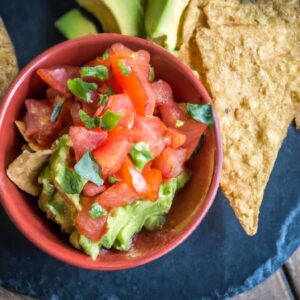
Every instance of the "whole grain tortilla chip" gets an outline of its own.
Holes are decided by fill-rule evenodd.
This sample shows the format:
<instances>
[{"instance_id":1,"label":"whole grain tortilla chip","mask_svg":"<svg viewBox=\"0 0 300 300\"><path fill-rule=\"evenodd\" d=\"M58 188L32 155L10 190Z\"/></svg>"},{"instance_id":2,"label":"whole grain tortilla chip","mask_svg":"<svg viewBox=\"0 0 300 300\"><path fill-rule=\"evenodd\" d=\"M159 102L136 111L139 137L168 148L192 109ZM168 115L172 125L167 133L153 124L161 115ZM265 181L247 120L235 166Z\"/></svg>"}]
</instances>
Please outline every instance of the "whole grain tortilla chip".
<instances>
[{"instance_id":1,"label":"whole grain tortilla chip","mask_svg":"<svg viewBox=\"0 0 300 300\"><path fill-rule=\"evenodd\" d=\"M290 52L288 29L284 26L238 26L224 26L212 29L199 29L196 40L200 51L208 82L221 127L223 143L224 158L221 182L221 187L225 195L229 200L242 226L249 235L255 234L257 230L259 210L265 189L280 147L285 136L289 125L295 114L295 106L289 93L290 77L295 76L289 68L295 63L292 56L287 64L287 58Z\"/></svg>"},{"instance_id":2,"label":"whole grain tortilla chip","mask_svg":"<svg viewBox=\"0 0 300 300\"><path fill-rule=\"evenodd\" d=\"M52 154L52 150L46 150L42 151L33 152L25 151L14 160L9 166L7 170L7 174L10 179L22 190L34 196L38 196L40 192L40 187L38 183L38 176L41 170L41 169L48 160L49 156Z\"/></svg>"},{"instance_id":3,"label":"whole grain tortilla chip","mask_svg":"<svg viewBox=\"0 0 300 300\"><path fill-rule=\"evenodd\" d=\"M10 39L6 30L3 22L1 18L0 19L0 101L2 98L7 88L12 81L14 79L18 72L18 67L14 49L13 45Z\"/></svg>"}]
</instances>

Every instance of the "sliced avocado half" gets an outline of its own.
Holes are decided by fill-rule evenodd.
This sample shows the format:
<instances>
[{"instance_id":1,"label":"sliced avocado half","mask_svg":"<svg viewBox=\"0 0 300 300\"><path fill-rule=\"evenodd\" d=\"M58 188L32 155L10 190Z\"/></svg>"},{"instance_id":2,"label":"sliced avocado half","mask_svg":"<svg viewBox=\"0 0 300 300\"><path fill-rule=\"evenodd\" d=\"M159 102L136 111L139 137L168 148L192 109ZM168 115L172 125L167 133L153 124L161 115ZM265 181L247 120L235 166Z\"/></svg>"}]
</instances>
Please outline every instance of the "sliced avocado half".
<instances>
[{"instance_id":1,"label":"sliced avocado half","mask_svg":"<svg viewBox=\"0 0 300 300\"><path fill-rule=\"evenodd\" d=\"M147 39L152 40L168 50L174 50L176 47L179 28L180 20L184 10L190 0L148 0L147 3L145 15L145 27L147 35Z\"/></svg>"},{"instance_id":2,"label":"sliced avocado half","mask_svg":"<svg viewBox=\"0 0 300 300\"><path fill-rule=\"evenodd\" d=\"M68 39L78 38L79 37L92 34L96 34L97 33L97 29L95 25L89 20L77 9L72 9L57 20L54 24L57 29Z\"/></svg>"},{"instance_id":3,"label":"sliced avocado half","mask_svg":"<svg viewBox=\"0 0 300 300\"><path fill-rule=\"evenodd\" d=\"M117 33L128 35L144 37L145 33L144 26L144 14L142 6L139 0L77 0L78 4L85 8L86 10L95 15L101 24L104 32Z\"/></svg>"}]
</instances>

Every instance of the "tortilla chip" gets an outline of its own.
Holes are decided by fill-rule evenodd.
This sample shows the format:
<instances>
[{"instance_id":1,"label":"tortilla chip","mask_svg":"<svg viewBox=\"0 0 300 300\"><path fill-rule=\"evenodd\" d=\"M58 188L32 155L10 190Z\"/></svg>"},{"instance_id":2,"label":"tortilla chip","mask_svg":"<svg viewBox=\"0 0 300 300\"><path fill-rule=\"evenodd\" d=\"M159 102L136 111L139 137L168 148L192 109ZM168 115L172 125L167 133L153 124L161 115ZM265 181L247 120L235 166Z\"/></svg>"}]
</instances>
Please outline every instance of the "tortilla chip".
<instances>
[{"instance_id":1,"label":"tortilla chip","mask_svg":"<svg viewBox=\"0 0 300 300\"><path fill-rule=\"evenodd\" d=\"M18 72L17 60L16 59L14 48L6 30L3 22L1 18L0 19L0 100L2 99L7 88L12 81L14 79Z\"/></svg>"},{"instance_id":2,"label":"tortilla chip","mask_svg":"<svg viewBox=\"0 0 300 300\"><path fill-rule=\"evenodd\" d=\"M38 151L47 150L43 148L43 147L36 143L32 141L28 138L26 134L25 123L22 121L17 121L19 120L15 121L15 125L16 125L19 131L25 140L26 141L28 142L28 146L34 151Z\"/></svg>"},{"instance_id":3,"label":"tortilla chip","mask_svg":"<svg viewBox=\"0 0 300 300\"><path fill-rule=\"evenodd\" d=\"M7 170L7 174L10 179L22 190L34 196L38 196L40 192L40 187L38 183L38 176L41 170L41 169L48 160L49 156L52 154L53 150L46 150L42 151L33 152L25 151L14 160L9 166Z\"/></svg>"},{"instance_id":4,"label":"tortilla chip","mask_svg":"<svg viewBox=\"0 0 300 300\"><path fill-rule=\"evenodd\" d=\"M290 52L288 29L284 26L248 26L227 26L210 29L199 29L196 39L205 69L208 82L221 127L223 143L224 161L221 182L221 187L225 195L229 200L242 226L249 235L255 234L257 230L259 210L265 189L280 147L285 136L289 125L294 116L295 106L288 91L291 76L296 76L289 68L294 64L293 56L287 64L287 56Z\"/></svg>"}]
</instances>

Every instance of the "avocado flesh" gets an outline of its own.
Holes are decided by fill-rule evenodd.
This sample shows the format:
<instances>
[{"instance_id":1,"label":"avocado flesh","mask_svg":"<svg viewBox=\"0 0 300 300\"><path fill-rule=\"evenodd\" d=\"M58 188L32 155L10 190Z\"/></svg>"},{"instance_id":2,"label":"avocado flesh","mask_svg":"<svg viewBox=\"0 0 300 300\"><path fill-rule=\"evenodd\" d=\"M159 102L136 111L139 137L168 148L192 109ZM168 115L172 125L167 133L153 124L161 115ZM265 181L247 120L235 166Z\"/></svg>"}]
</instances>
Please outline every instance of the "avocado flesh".
<instances>
[{"instance_id":1,"label":"avocado flesh","mask_svg":"<svg viewBox=\"0 0 300 300\"><path fill-rule=\"evenodd\" d=\"M57 189L60 178L63 174L61 171L67 166L70 159L69 153L71 142L68 135L64 135L53 144L55 150L50 159L49 164L45 166L38 180L43 186L39 201L39 205L42 210L47 213L47 216L60 225L63 231L70 234L70 242L78 249L82 250L93 259L95 260L99 253L102 246L108 249L113 248L123 251L130 249L132 241L132 237L144 227L148 230L154 230L160 227L164 224L165 216L170 209L176 192L185 185L191 175L189 171L185 171L176 178L161 185L157 201L153 202L145 200L140 200L115 209L109 214L108 221L108 230L99 243L97 243L80 234L74 227L74 223L78 210L69 197L77 196L79 206L79 195L68 195Z\"/></svg>"},{"instance_id":2,"label":"avocado flesh","mask_svg":"<svg viewBox=\"0 0 300 300\"><path fill-rule=\"evenodd\" d=\"M145 33L144 26L144 15L142 6L139 0L77 0L78 4L94 15L98 19L102 26L104 32L117 33L128 35L144 37Z\"/></svg>"},{"instance_id":3,"label":"avocado flesh","mask_svg":"<svg viewBox=\"0 0 300 300\"><path fill-rule=\"evenodd\" d=\"M190 0L148 0L146 9L145 18L145 26L147 35L147 39L153 40L154 41L168 50L174 50L176 47L179 28L180 20L184 10Z\"/></svg>"},{"instance_id":4,"label":"avocado flesh","mask_svg":"<svg viewBox=\"0 0 300 300\"><path fill-rule=\"evenodd\" d=\"M79 211L81 210L80 199L80 194L69 194L63 191L62 187L61 189L62 182L64 179L64 173L65 169L68 165L70 160L70 153L71 141L69 135L63 135L60 139L56 141L56 149L50 159L49 166L50 164L50 174L51 180L58 191L62 197L63 197L72 204L73 204L75 208Z\"/></svg>"},{"instance_id":5,"label":"avocado flesh","mask_svg":"<svg viewBox=\"0 0 300 300\"><path fill-rule=\"evenodd\" d=\"M47 165L43 170L39 179L39 181L43 187L38 202L39 206L47 215L47 217L51 219L59 225L60 225L63 232L70 233L74 226L74 220L76 215L76 211L73 206L68 203L56 190L54 186L51 182L50 175L50 169Z\"/></svg>"},{"instance_id":6,"label":"avocado flesh","mask_svg":"<svg viewBox=\"0 0 300 300\"><path fill-rule=\"evenodd\" d=\"M81 13L78 9L72 9L57 20L54 24L57 29L68 39L78 38L79 37L92 34L96 34L97 30L96 26L83 15Z\"/></svg>"}]
</instances>

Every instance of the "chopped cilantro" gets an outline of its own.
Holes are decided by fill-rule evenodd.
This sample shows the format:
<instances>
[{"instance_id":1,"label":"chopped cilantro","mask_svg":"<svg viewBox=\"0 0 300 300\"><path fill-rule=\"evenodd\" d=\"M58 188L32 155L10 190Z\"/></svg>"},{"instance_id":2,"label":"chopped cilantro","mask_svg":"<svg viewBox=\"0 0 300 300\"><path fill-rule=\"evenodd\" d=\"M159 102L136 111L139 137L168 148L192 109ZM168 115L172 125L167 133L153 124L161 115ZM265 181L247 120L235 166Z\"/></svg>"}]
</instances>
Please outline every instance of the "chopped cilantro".
<instances>
[{"instance_id":1,"label":"chopped cilantro","mask_svg":"<svg viewBox=\"0 0 300 300\"><path fill-rule=\"evenodd\" d=\"M103 81L108 79L109 77L109 72L107 67L102 65L97 65L99 66L91 67L82 67L80 71L80 74L83 76L89 76L97 78Z\"/></svg>"},{"instance_id":2,"label":"chopped cilantro","mask_svg":"<svg viewBox=\"0 0 300 300\"><path fill-rule=\"evenodd\" d=\"M132 149L129 154L133 162L138 170L141 171L146 164L154 158L151 152L149 145L144 142L139 142L141 143L134 144L132 145Z\"/></svg>"},{"instance_id":3,"label":"chopped cilantro","mask_svg":"<svg viewBox=\"0 0 300 300\"><path fill-rule=\"evenodd\" d=\"M97 218L107 215L107 212L103 209L101 205L97 203L93 203L91 206L91 207L89 211L90 216L94 219Z\"/></svg>"},{"instance_id":4,"label":"chopped cilantro","mask_svg":"<svg viewBox=\"0 0 300 300\"><path fill-rule=\"evenodd\" d=\"M213 122L212 108L211 104L194 104L188 103L186 107L187 109L187 111L190 117L197 121L205 124L210 127L211 126L213 125L214 121Z\"/></svg>"},{"instance_id":5,"label":"chopped cilantro","mask_svg":"<svg viewBox=\"0 0 300 300\"><path fill-rule=\"evenodd\" d=\"M96 83L90 83L86 82L79 78L75 78L73 79L69 79L67 82L68 87L72 93L72 94L88 103L90 103L92 102L91 97L91 93L89 92L96 90L98 87Z\"/></svg>"},{"instance_id":6,"label":"chopped cilantro","mask_svg":"<svg viewBox=\"0 0 300 300\"><path fill-rule=\"evenodd\" d=\"M122 60L121 59L118 63L118 65L121 71L124 76L129 76L129 75L131 72L131 68L127 66L126 65L124 61Z\"/></svg>"},{"instance_id":7,"label":"chopped cilantro","mask_svg":"<svg viewBox=\"0 0 300 300\"><path fill-rule=\"evenodd\" d=\"M94 184L98 186L103 185L104 182L100 175L100 171L99 166L93 157L91 151L87 151L77 163L74 167L75 171L83 178L94 183Z\"/></svg>"}]
</instances>

